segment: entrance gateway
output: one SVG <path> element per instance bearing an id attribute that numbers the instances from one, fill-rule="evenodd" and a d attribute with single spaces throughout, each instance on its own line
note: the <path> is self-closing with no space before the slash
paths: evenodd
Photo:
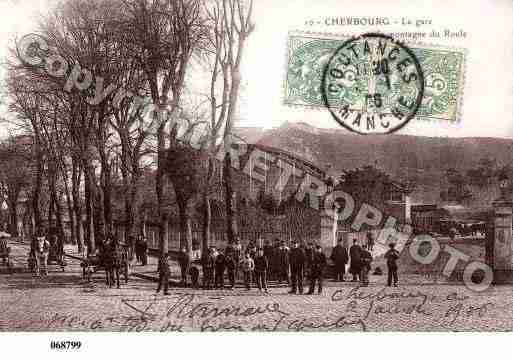
<path id="1" fill-rule="evenodd" d="M 493 203 L 493 229 L 491 238 L 487 238 L 487 241 L 490 241 L 488 248 L 491 253 L 488 257 L 493 271 L 494 277 L 493 284 L 508 284 L 513 283 L 513 247 L 512 229 L 513 221 L 513 202 L 508 198 L 502 196 Z"/>

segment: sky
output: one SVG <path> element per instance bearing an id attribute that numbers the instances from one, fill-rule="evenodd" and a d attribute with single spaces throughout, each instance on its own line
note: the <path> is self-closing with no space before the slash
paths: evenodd
<path id="1" fill-rule="evenodd" d="M 43 14 L 47 11 L 48 7 L 52 0 L 0 0 L 0 14 L 1 18 L 0 25 L 0 60 L 3 64 L 8 53 L 8 49 L 13 46 L 14 39 L 19 38 L 28 33 L 32 32 L 36 25 L 39 14 Z M 6 104 L 0 104 L 0 117 L 5 118 L 12 116 L 7 110 Z M 0 67 L 0 84 L 3 84 L 3 79 L 5 75 L 4 69 Z M 0 127 L 0 136 L 5 136 L 8 132 L 3 124 L 4 128 Z"/>
<path id="2" fill-rule="evenodd" d="M 241 98 L 239 125 L 269 128 L 277 127 L 286 122 L 304 122 L 316 127 L 329 128 L 340 128 L 325 108 L 320 108 L 316 110 L 290 107 L 283 104 L 287 51 L 287 38 L 290 32 L 305 31 L 343 35 L 356 35 L 371 31 L 425 31 L 449 29 L 453 31 L 464 30 L 468 35 L 464 38 L 444 38 L 427 40 L 436 45 L 461 48 L 466 50 L 466 63 L 461 115 L 457 123 L 414 119 L 399 132 L 412 135 L 461 137 L 476 136 L 513 138 L 513 41 L 513 2 L 506 0 L 427 1 L 411 0 L 377 1 L 325 0 L 321 1 L 301 0 L 255 0 L 254 17 L 256 28 L 249 38 L 243 61 L 243 91 Z M 0 56 L 5 56 L 9 41 L 33 30 L 36 24 L 37 15 L 47 10 L 51 0 L 0 0 L 0 13 L 2 17 L 0 24 Z M 409 26 L 395 25 L 385 28 L 366 26 L 328 26 L 323 23 L 327 17 L 349 17 L 389 17 L 395 19 L 407 18 L 415 20 L 428 19 L 432 24 L 418 27 L 414 24 Z M 309 19 L 321 20 L 321 25 L 305 25 Z"/>
<path id="3" fill-rule="evenodd" d="M 2 55 L 4 55 L 6 51 L 5 50 L 11 40 L 17 35 L 19 36 L 31 31 L 37 22 L 38 14 L 47 12 L 46 11 L 51 0 L 0 0 L 0 15 L 2 19 L 0 23 L 0 44 L 2 51 Z"/>

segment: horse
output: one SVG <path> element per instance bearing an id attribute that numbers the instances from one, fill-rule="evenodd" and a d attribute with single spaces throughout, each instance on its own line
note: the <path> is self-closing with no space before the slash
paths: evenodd
<path id="1" fill-rule="evenodd" d="M 104 244 L 102 260 L 106 275 L 106 284 L 111 288 L 114 284 L 114 280 L 116 280 L 117 288 L 120 288 L 119 275 L 119 270 L 121 258 L 119 251 L 119 244 L 116 238 L 110 237 L 107 243 Z"/>
<path id="2" fill-rule="evenodd" d="M 106 277 L 107 285 L 111 288 L 114 284 L 115 279 L 117 288 L 120 288 L 120 279 L 119 281 L 120 270 L 123 270 L 124 275 L 125 279 L 125 283 L 128 283 L 128 260 L 126 250 L 123 249 L 116 237 L 111 237 L 107 244 L 104 247 L 102 262 L 106 273 Z"/>

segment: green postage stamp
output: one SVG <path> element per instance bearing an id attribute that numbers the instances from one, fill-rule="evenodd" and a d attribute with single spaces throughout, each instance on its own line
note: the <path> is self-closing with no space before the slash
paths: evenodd
<path id="1" fill-rule="evenodd" d="M 416 113 L 415 118 L 426 119 L 443 120 L 451 122 L 456 122 L 460 120 L 461 104 L 464 82 L 465 58 L 465 50 L 439 47 L 431 45 L 415 44 L 407 44 L 417 58 L 424 75 L 424 90 L 420 105 Z M 288 40 L 284 103 L 288 105 L 321 108 L 325 107 L 322 91 L 322 78 L 324 70 L 330 59 L 337 50 L 349 37 L 336 36 L 325 34 L 290 34 Z M 352 86 L 351 81 L 347 81 L 346 86 Z"/>

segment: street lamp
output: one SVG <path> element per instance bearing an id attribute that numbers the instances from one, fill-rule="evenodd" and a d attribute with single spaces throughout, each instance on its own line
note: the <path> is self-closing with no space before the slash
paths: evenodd
<path id="1" fill-rule="evenodd" d="M 509 178 L 506 173 L 504 171 L 500 173 L 498 177 L 500 193 L 501 193 L 501 198 L 506 198 L 506 194 L 509 186 Z"/>

